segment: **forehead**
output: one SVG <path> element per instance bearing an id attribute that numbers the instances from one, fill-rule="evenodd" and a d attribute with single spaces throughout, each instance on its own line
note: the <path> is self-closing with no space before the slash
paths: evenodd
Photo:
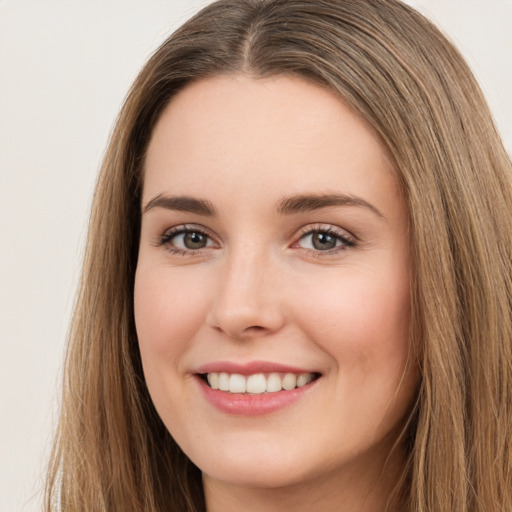
<path id="1" fill-rule="evenodd" d="M 249 193 L 259 192 L 270 199 L 273 191 L 290 194 L 309 192 L 340 192 L 358 194 L 398 196 L 395 174 L 388 151 L 369 124 L 331 91 L 297 78 L 283 76 L 261 79 L 238 75 L 227 77 L 213 77 L 193 83 L 177 94 L 163 112 L 153 132 L 146 158 L 144 192 L 145 201 L 158 193 L 189 194 L 223 194 L 226 198 L 240 192 L 241 185 Z"/>

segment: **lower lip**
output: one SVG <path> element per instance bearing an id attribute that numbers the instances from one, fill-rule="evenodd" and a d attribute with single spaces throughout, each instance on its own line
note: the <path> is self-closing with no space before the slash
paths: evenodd
<path id="1" fill-rule="evenodd" d="M 284 408 L 298 401 L 308 393 L 318 380 L 315 380 L 304 386 L 287 391 L 283 390 L 278 392 L 257 394 L 253 395 L 249 394 L 239 394 L 213 389 L 206 384 L 202 379 L 198 378 L 201 391 L 208 402 L 223 413 L 242 416 L 253 416 L 269 414 Z"/>

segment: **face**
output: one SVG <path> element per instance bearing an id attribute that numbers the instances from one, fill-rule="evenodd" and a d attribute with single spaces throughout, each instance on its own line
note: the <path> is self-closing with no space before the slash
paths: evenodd
<path id="1" fill-rule="evenodd" d="M 301 80 L 284 77 L 261 79 L 236 76 L 209 78 L 190 85 L 171 100 L 154 130 L 145 162 L 140 249 L 135 284 L 135 319 L 146 382 L 158 413 L 182 449 L 203 472 L 206 479 L 238 485 L 281 487 L 379 467 L 388 453 L 414 394 L 416 375 L 406 364 L 409 352 L 409 274 L 407 214 L 386 149 L 369 126 L 333 93 Z"/>

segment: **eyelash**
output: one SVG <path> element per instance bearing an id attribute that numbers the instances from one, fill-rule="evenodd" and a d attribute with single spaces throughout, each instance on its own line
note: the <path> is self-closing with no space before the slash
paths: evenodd
<path id="1" fill-rule="evenodd" d="M 171 244 L 171 241 L 176 237 L 180 235 L 193 233 L 201 235 L 211 240 L 214 240 L 206 231 L 198 226 L 192 225 L 180 225 L 182 226 L 177 226 L 168 230 L 162 235 L 160 237 L 156 245 L 159 246 L 165 247 L 165 249 L 174 254 L 186 256 L 195 254 L 200 252 L 202 249 L 183 249 Z"/>
<path id="2" fill-rule="evenodd" d="M 302 248 L 309 256 L 320 257 L 337 253 L 356 246 L 354 237 L 332 226 L 320 225 L 316 225 L 312 227 L 308 226 L 299 232 L 297 240 L 290 246 L 293 248 L 300 248 L 299 242 L 309 236 L 317 234 L 322 234 L 330 236 L 340 243 L 333 248 L 324 250 L 306 248 Z M 217 244 L 216 241 L 205 230 L 198 226 L 192 225 L 181 225 L 168 230 L 160 237 L 155 245 L 163 247 L 171 253 L 184 256 L 199 255 L 206 247 L 195 249 L 183 249 L 170 243 L 173 239 L 180 235 L 195 233 L 203 236 Z"/>
<path id="3" fill-rule="evenodd" d="M 352 247 L 356 247 L 356 242 L 353 236 L 349 235 L 347 232 L 333 226 L 327 225 L 316 225 L 306 227 L 299 233 L 297 241 L 292 244 L 292 247 L 297 247 L 300 241 L 305 239 L 306 237 L 318 234 L 324 234 L 333 237 L 340 244 L 331 249 L 324 250 L 303 248 L 309 256 L 318 257 L 332 255 Z"/>

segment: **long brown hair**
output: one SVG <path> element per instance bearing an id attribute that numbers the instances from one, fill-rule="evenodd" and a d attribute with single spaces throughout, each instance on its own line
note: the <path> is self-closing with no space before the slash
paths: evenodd
<path id="1" fill-rule="evenodd" d="M 420 354 L 421 382 L 416 406 L 409 424 L 409 454 L 395 494 L 403 498 L 404 509 L 413 512 L 500 512 L 512 510 L 512 169 L 478 85 L 458 52 L 430 22 L 398 0 L 221 0 L 204 9 L 163 43 L 138 76 L 121 111 L 106 154 L 95 193 L 83 271 L 71 330 L 65 369 L 62 410 L 47 481 L 46 510 L 121 512 L 201 511 L 205 509 L 200 472 L 180 450 L 156 414 L 144 382 L 133 319 L 133 284 L 137 258 L 143 159 L 156 120 L 175 93 L 193 81 L 216 74 L 248 73 L 252 76 L 295 75 L 333 89 L 374 127 L 394 156 L 399 181 L 408 205 L 411 224 L 413 343 Z"/>

